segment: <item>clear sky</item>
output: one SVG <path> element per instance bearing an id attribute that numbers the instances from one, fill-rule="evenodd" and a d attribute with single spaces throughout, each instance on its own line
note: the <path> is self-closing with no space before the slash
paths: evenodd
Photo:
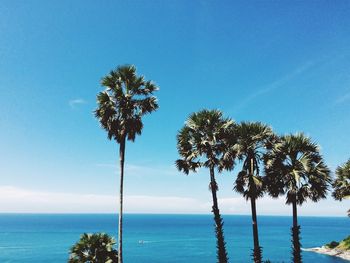
<path id="1" fill-rule="evenodd" d="M 161 90 L 157 93 L 161 109 L 144 120 L 144 131 L 134 144 L 127 144 L 125 190 L 127 212 L 209 213 L 211 197 L 208 188 L 209 175 L 206 170 L 186 176 L 176 171 L 173 162 L 177 159 L 176 134 L 190 113 L 204 108 L 219 109 L 235 120 L 261 121 L 270 124 L 278 134 L 303 131 L 319 143 L 326 161 L 332 170 L 350 157 L 350 1 L 344 1 L 186 1 L 23 1 L 3 0 L 0 6 L 0 212 L 112 212 L 116 210 L 118 186 L 118 147 L 115 142 L 109 141 L 92 113 L 96 105 L 96 94 L 101 90 L 100 79 L 116 66 L 127 63 L 136 65 L 139 73 L 156 82 Z M 223 213 L 238 214 L 250 214 L 250 206 L 238 195 L 232 192 L 233 181 L 239 166 L 233 173 L 218 175 L 220 206 Z M 307 204 L 300 210 L 303 215 L 344 215 L 350 205 L 348 200 L 342 203 L 330 199 L 315 205 Z M 283 201 L 264 198 L 258 202 L 258 214 L 291 214 L 291 207 L 285 206 Z"/>

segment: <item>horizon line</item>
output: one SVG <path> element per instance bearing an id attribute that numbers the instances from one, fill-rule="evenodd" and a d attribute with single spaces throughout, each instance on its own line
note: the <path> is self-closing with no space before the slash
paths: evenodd
<path id="1" fill-rule="evenodd" d="M 0 212 L 0 215 L 118 215 L 118 213 L 104 212 L 98 212 L 94 213 L 92 212 Z M 155 213 L 149 212 L 151 213 L 145 213 L 130 212 L 126 213 L 123 213 L 123 215 L 172 215 L 189 216 L 193 215 L 204 216 L 212 216 L 212 214 L 210 213 Z M 347 214 L 343 216 L 339 215 L 298 215 L 298 219 L 300 217 L 305 217 L 336 218 L 341 218 L 343 217 L 348 218 Z M 292 217 L 292 215 L 287 215 L 265 214 L 256 215 L 259 217 Z M 231 214 L 223 213 L 222 216 L 244 216 L 251 217 L 251 215 L 249 214 Z"/>

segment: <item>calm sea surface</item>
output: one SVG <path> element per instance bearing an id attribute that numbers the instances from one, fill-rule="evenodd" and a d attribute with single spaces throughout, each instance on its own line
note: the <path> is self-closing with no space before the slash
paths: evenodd
<path id="1" fill-rule="evenodd" d="M 213 223 L 211 215 L 142 215 L 126 214 L 125 218 L 124 231 L 124 263 L 215 263 L 215 238 L 213 232 Z M 117 215 L 76 215 L 0 214 L 0 262 L 38 263 L 43 262 L 67 262 L 69 247 L 78 240 L 81 233 L 104 232 L 116 236 L 117 222 Z M 290 225 L 292 221 L 290 217 L 280 217 L 260 216 L 259 221 L 259 232 L 264 254 L 264 259 L 269 259 L 273 262 L 290 262 Z M 302 246 L 306 248 L 319 246 L 333 240 L 341 240 L 350 233 L 350 219 L 345 218 L 300 217 L 300 222 L 302 229 Z M 250 216 L 224 216 L 224 218 L 224 228 L 230 262 L 250 262 L 250 258 L 252 243 Z M 309 252 L 303 252 L 304 262 L 346 262 L 342 260 Z M 139 244 L 140 240 L 144 240 L 143 244 Z"/>

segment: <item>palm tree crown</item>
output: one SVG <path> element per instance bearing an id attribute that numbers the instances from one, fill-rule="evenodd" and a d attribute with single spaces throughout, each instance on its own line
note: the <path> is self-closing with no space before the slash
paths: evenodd
<path id="1" fill-rule="evenodd" d="M 247 199 L 262 197 L 264 185 L 260 173 L 260 165 L 266 150 L 271 148 L 272 144 L 275 139 L 275 135 L 270 127 L 260 122 L 242 122 L 237 129 L 237 135 L 238 141 L 234 146 L 238 154 L 237 156 L 243 163 L 242 169 L 237 176 L 236 183 L 234 189 L 241 194 Z"/>
<path id="2" fill-rule="evenodd" d="M 329 168 L 325 165 L 316 143 L 312 142 L 311 139 L 300 133 L 299 134 L 282 136 L 279 143 L 276 144 L 270 154 L 266 155 L 266 177 L 270 195 L 276 197 L 281 194 L 287 194 L 286 203 L 290 204 L 294 201 L 301 206 L 308 198 L 315 202 L 321 199 L 326 198 L 326 194 L 331 181 Z"/>
<path id="3" fill-rule="evenodd" d="M 103 78 L 101 83 L 106 89 L 98 94 L 97 99 L 98 103 L 98 107 L 95 111 L 95 115 L 98 119 L 102 127 L 107 131 L 109 139 L 115 139 L 119 144 L 125 135 L 127 139 L 134 141 L 136 136 L 141 134 L 143 126 L 141 117 L 146 114 L 155 111 L 158 107 L 157 99 L 152 94 L 158 89 L 156 85 L 150 81 L 146 81 L 143 76 L 137 76 L 135 66 L 131 65 L 124 66 L 121 66 L 116 69 L 111 71 L 108 75 Z"/>
<path id="4" fill-rule="evenodd" d="M 233 131 L 235 126 L 233 121 L 227 118 L 223 118 L 222 112 L 215 110 L 204 110 L 190 115 L 184 127 L 178 132 L 177 139 L 178 142 L 177 147 L 179 153 L 183 158 L 176 161 L 177 168 L 187 174 L 191 171 L 196 172 L 198 168 L 203 166 L 208 168 L 213 167 L 217 167 L 220 171 L 224 169 L 233 169 L 233 164 L 235 155 L 233 151 L 228 149 L 229 134 Z"/>
<path id="5" fill-rule="evenodd" d="M 336 172 L 336 176 L 337 176 L 334 182 L 333 181 L 333 186 L 334 190 L 332 194 L 335 199 L 340 201 L 344 198 L 346 198 L 350 197 L 350 158 L 344 165 L 340 166 L 337 167 Z"/>
<path id="6" fill-rule="evenodd" d="M 104 233 L 88 234 L 84 233 L 81 237 L 79 241 L 71 248 L 70 253 L 71 251 L 70 257 L 68 263 L 84 263 L 88 262 L 95 263 L 116 263 L 118 259 L 118 255 L 117 250 L 114 249 L 115 242 L 114 238 L 111 237 Z"/>

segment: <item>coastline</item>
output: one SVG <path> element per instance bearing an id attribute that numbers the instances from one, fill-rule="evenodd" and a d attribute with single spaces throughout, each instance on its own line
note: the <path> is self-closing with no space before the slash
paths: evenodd
<path id="1" fill-rule="evenodd" d="M 326 255 L 338 257 L 348 261 L 350 261 L 350 251 L 348 250 L 331 249 L 324 246 L 320 247 L 316 247 L 314 248 L 302 249 L 302 250 L 306 251 L 313 252 Z"/>

